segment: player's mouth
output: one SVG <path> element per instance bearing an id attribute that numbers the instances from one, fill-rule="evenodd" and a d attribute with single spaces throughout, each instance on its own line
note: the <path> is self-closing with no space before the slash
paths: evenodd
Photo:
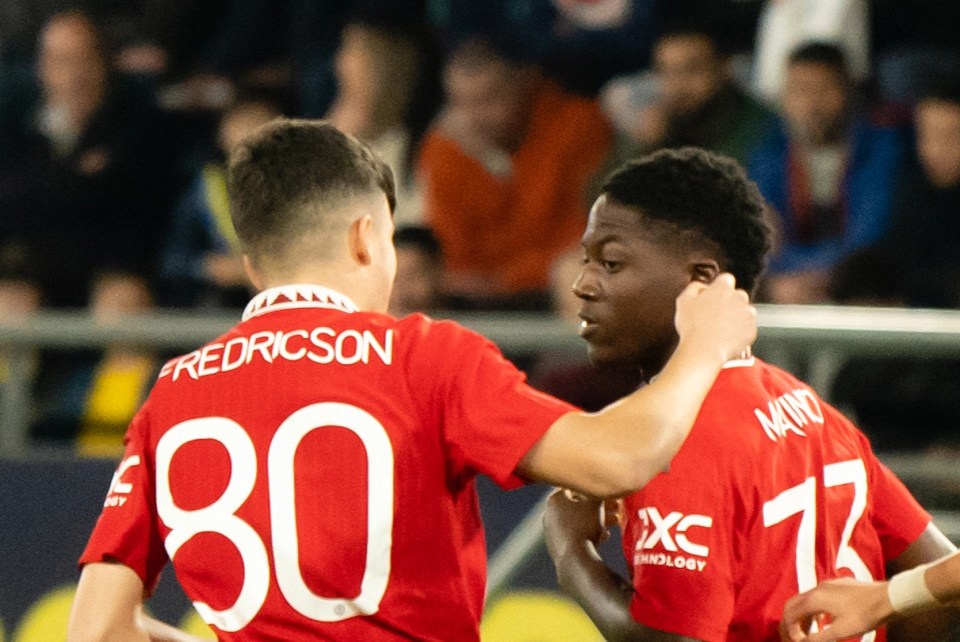
<path id="1" fill-rule="evenodd" d="M 578 333 L 581 338 L 589 340 L 590 336 L 596 332 L 598 325 L 596 321 L 581 314 L 579 315 L 580 321 L 578 329 Z"/>

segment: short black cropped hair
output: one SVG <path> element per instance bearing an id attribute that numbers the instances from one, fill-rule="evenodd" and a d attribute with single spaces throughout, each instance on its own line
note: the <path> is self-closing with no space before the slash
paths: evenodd
<path id="1" fill-rule="evenodd" d="M 801 44 L 791 52 L 788 58 L 788 64 L 792 65 L 804 63 L 824 65 L 845 77 L 850 76 L 847 58 L 842 48 L 832 43 L 816 41 L 809 41 Z"/>
<path id="2" fill-rule="evenodd" d="M 261 128 L 235 151 L 229 163 L 228 186 L 234 227 L 247 252 L 256 255 L 278 255 L 307 231 L 329 228 L 332 211 L 350 199 L 380 192 L 386 196 L 391 213 L 396 205 L 394 178 L 391 169 L 364 144 L 324 121 L 277 119 Z"/>
<path id="3" fill-rule="evenodd" d="M 763 200 L 755 184 L 749 180 L 741 166 L 735 160 L 699 148 L 686 147 L 677 149 L 667 149 L 627 162 L 609 176 L 602 188 L 602 193 L 617 203 L 634 209 L 648 220 L 667 224 L 676 230 L 697 232 L 703 239 L 714 244 L 723 255 L 718 258 L 722 268 L 735 276 L 739 287 L 749 291 L 753 290 L 763 270 L 766 256 L 771 247 L 771 232 L 765 218 Z"/>

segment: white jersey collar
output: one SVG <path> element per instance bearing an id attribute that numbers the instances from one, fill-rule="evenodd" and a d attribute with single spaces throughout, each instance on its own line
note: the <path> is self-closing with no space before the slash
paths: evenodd
<path id="1" fill-rule="evenodd" d="M 755 358 L 752 354 L 752 349 L 748 347 L 735 359 L 726 362 L 722 367 L 724 369 L 753 366 L 755 362 Z"/>
<path id="2" fill-rule="evenodd" d="M 302 308 L 320 308 L 333 309 L 351 313 L 359 311 L 359 307 L 347 296 L 328 288 L 313 284 L 292 284 L 267 289 L 260 292 L 249 302 L 245 309 L 242 317 L 244 321 L 268 312 L 279 310 Z"/>

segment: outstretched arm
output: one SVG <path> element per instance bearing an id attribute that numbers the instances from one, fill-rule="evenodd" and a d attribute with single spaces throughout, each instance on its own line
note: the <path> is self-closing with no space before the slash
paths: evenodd
<path id="1" fill-rule="evenodd" d="M 71 613 L 67 634 L 67 642 L 202 642 L 200 639 L 150 618 L 143 611 L 144 586 L 139 576 L 127 566 L 117 563 L 95 563 L 86 565 L 83 569 Z"/>
<path id="2" fill-rule="evenodd" d="M 558 581 L 562 589 L 577 601 L 608 641 L 615 642 L 695 642 L 689 638 L 652 629 L 635 621 L 628 610 L 634 592 L 632 586 L 608 567 L 597 553 L 596 547 L 606 535 L 598 500 L 584 498 L 574 502 L 560 490 L 549 498 L 544 520 L 546 540 L 549 552 L 556 566 Z"/>
<path id="3" fill-rule="evenodd" d="M 744 351 L 756 337 L 756 312 L 744 291 L 736 289 L 732 275 L 722 274 L 709 286 L 694 281 L 677 299 L 676 324 L 679 336 L 678 347 L 655 381 L 597 413 L 568 413 L 559 418 L 521 460 L 517 470 L 525 477 L 580 491 L 596 497 L 617 497 L 633 492 L 666 468 L 685 440 L 699 412 L 702 403 L 724 363 Z"/>
<path id="4" fill-rule="evenodd" d="M 954 548 L 935 526 L 931 525 L 894 563 L 895 570 L 903 570 L 886 582 L 860 582 L 850 579 L 828 580 L 814 589 L 793 597 L 786 603 L 780 634 L 784 640 L 794 642 L 835 642 L 868 632 L 897 617 L 933 610 L 960 599 L 960 555 L 956 552 L 945 557 Z M 956 615 L 942 612 L 938 618 L 925 617 L 899 622 L 890 632 L 890 639 L 940 639 L 956 622 Z M 831 624 L 825 631 L 808 634 L 810 620 L 824 614 L 830 616 Z M 916 627 L 923 627 L 923 633 Z"/>

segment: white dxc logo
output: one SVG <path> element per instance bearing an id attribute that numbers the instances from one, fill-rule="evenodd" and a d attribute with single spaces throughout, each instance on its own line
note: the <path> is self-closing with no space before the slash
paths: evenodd
<path id="1" fill-rule="evenodd" d="M 646 507 L 638 510 L 638 517 L 643 525 L 637 548 L 652 549 L 660 542 L 664 549 L 671 552 L 676 552 L 680 550 L 690 555 L 705 557 L 709 556 L 709 548 L 704 545 L 691 542 L 685 532 L 692 527 L 699 527 L 708 528 L 712 527 L 712 517 L 696 514 L 684 515 L 679 512 L 672 512 L 663 517 L 656 507 Z"/>
<path id="2" fill-rule="evenodd" d="M 111 485 L 104 503 L 104 507 L 123 506 L 126 502 L 128 498 L 123 495 L 129 495 L 133 488 L 131 483 L 122 481 L 124 474 L 131 468 L 140 464 L 141 460 L 140 455 L 133 455 L 123 460 L 118 467 L 112 479 Z"/>

